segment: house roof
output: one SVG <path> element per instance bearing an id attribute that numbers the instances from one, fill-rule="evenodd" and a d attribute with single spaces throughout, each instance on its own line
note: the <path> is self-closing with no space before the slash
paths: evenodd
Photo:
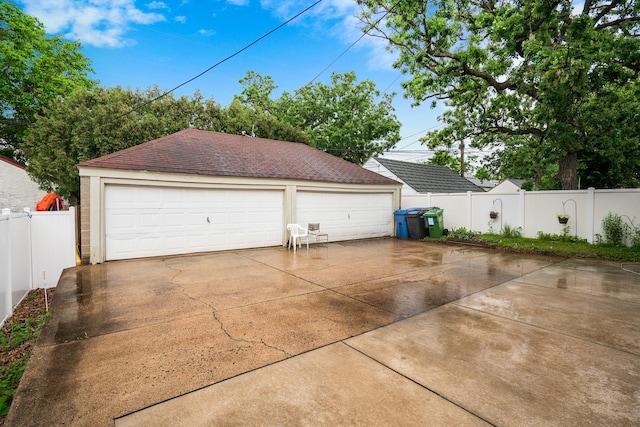
<path id="1" fill-rule="evenodd" d="M 19 168 L 23 170 L 27 169 L 25 167 L 25 166 L 13 160 L 6 157 L 0 155 L 0 161 L 2 161 L 8 164 Z"/>
<path id="2" fill-rule="evenodd" d="M 388 159 L 382 158 L 376 158 L 375 160 L 412 188 L 419 193 L 455 193 L 471 191 L 476 192 L 483 192 L 484 190 L 459 175 L 449 168 L 441 166 L 420 164 Z"/>
<path id="3" fill-rule="evenodd" d="M 483 180 L 473 177 L 464 177 L 475 185 L 484 189 L 489 189 L 494 187 L 499 184 L 499 181 L 495 180 Z"/>
<path id="4" fill-rule="evenodd" d="M 518 187 L 522 187 L 525 181 L 524 179 L 515 179 L 509 178 L 504 181 L 508 181 L 512 183 Z"/>
<path id="5" fill-rule="evenodd" d="M 82 162 L 78 167 L 88 167 L 216 176 L 288 179 L 298 180 L 342 183 L 396 185 L 400 183 L 337 157 L 331 155 L 304 144 L 258 138 L 192 129 L 188 129 L 166 136 L 98 158 Z"/>

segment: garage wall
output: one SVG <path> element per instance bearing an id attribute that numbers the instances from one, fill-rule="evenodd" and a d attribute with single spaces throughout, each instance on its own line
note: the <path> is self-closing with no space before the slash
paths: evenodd
<path id="1" fill-rule="evenodd" d="M 110 260 L 256 247 L 287 245 L 286 223 L 320 222 L 322 230 L 328 232 L 331 241 L 394 235 L 393 211 L 400 208 L 400 185 L 346 184 L 290 180 L 201 176 L 80 167 L 82 209 L 81 213 L 82 261 L 94 264 Z"/>
<path id="2" fill-rule="evenodd" d="M 298 191 L 297 196 L 297 223 L 305 226 L 309 223 L 319 223 L 322 231 L 329 234 L 330 241 L 348 240 L 389 236 L 393 234 L 393 195 L 389 193 L 349 193 L 327 192 L 312 192 Z"/>

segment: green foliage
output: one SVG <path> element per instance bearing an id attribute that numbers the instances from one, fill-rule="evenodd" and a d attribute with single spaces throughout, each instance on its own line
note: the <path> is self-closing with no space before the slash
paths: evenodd
<path id="1" fill-rule="evenodd" d="M 51 103 L 79 88 L 88 89 L 95 83 L 87 77 L 91 71 L 89 59 L 82 54 L 80 43 L 65 40 L 60 36 L 48 36 L 42 23 L 30 16 L 26 15 L 11 1 L 2 1 L 0 5 L 0 120 L 0 138 L 8 143 L 1 149 L 4 154 L 13 154 L 14 158 L 21 160 L 19 151 L 29 124 L 33 123 L 37 115 L 42 113 Z"/>
<path id="2" fill-rule="evenodd" d="M 400 139 L 400 124 L 393 113 L 392 99 L 393 95 L 382 95 L 375 87 L 375 83 L 369 80 L 358 82 L 356 74 L 352 72 L 342 74 L 334 73 L 331 79 L 331 84 L 317 83 L 297 89 L 293 95 L 285 91 L 277 101 L 270 98 L 271 92 L 277 87 L 269 76 L 264 77 L 250 70 L 240 82 L 244 85 L 243 93 L 235 99 L 257 112 L 262 112 L 287 123 L 292 127 L 303 132 L 309 145 L 357 164 L 361 164 L 369 158 L 379 154 L 395 145 Z"/>
<path id="3" fill-rule="evenodd" d="M 165 96 L 153 102 L 162 92 L 159 88 L 151 88 L 145 91 L 133 91 L 119 87 L 107 88 L 97 87 L 92 90 L 78 90 L 51 105 L 29 130 L 23 146 L 23 151 L 28 160 L 27 171 L 43 189 L 57 192 L 71 204 L 76 204 L 79 198 L 79 180 L 76 165 L 80 162 L 98 157 L 191 127 L 208 130 L 220 130 L 224 121 L 223 110 L 212 100 L 204 100 L 198 92 L 192 97 L 182 96 L 176 99 L 171 95 Z M 137 111 L 132 111 L 133 106 L 138 106 Z"/>
<path id="4" fill-rule="evenodd" d="M 624 223 L 622 217 L 613 213 L 608 213 L 602 221 L 602 227 L 604 234 L 604 242 L 608 244 L 619 246 L 624 245 L 626 236 L 629 231 L 629 227 Z"/>
<path id="5" fill-rule="evenodd" d="M 560 242 L 587 243 L 587 240 L 573 235 L 569 235 L 569 227 L 563 227 L 563 231 L 562 234 L 552 234 L 548 233 L 538 232 L 538 236 L 537 238 L 541 241 L 556 242 Z"/>
<path id="6" fill-rule="evenodd" d="M 458 173 L 467 175 L 472 174 L 475 170 L 474 163 L 478 156 L 466 156 L 464 164 L 463 166 L 461 157 L 453 154 L 451 146 L 446 149 L 436 149 L 431 157 L 427 160 L 426 164 L 448 167 Z M 482 179 L 481 178 L 476 175 L 477 178 Z"/>
<path id="7" fill-rule="evenodd" d="M 522 235 L 522 229 L 519 227 L 514 227 L 508 224 L 504 224 L 501 234 L 504 237 L 510 238 L 514 238 L 521 237 Z"/>
<path id="8" fill-rule="evenodd" d="M 515 251 L 527 253 L 535 253 L 561 256 L 587 258 L 596 258 L 608 260 L 635 262 L 640 262 L 640 246 L 632 247 L 616 246 L 608 244 L 590 244 L 586 240 L 564 233 L 560 235 L 538 232 L 538 238 L 528 238 L 502 234 L 482 234 L 477 232 L 469 231 L 464 228 L 452 229 L 445 240 L 452 241 L 467 241 L 485 245 L 496 248 L 506 248 L 510 251 Z"/>
<path id="9" fill-rule="evenodd" d="M 631 246 L 634 248 L 640 249 L 640 227 L 636 227 L 631 234 Z"/>
<path id="10" fill-rule="evenodd" d="M 266 111 L 259 108 L 254 108 L 248 105 L 242 104 L 239 98 L 235 98 L 229 106 L 221 110 L 222 115 L 218 129 L 210 129 L 232 134 L 242 134 L 251 135 L 264 138 L 289 141 L 294 142 L 309 143 L 309 139 L 303 131 L 293 126 L 274 115 Z"/>
<path id="11" fill-rule="evenodd" d="M 50 316 L 50 313 L 46 313 L 33 318 L 26 319 L 24 322 L 11 323 L 10 328 L 10 336 L 8 340 L 4 336 L 0 336 L 0 343 L 3 349 L 16 348 L 25 342 L 37 338 L 38 335 L 45 322 L 45 318 Z"/>
<path id="12" fill-rule="evenodd" d="M 9 366 L 0 367 L 0 416 L 6 416 L 8 413 L 14 396 L 27 364 L 29 356 L 26 356 L 21 359 L 8 365 Z"/>
<path id="13" fill-rule="evenodd" d="M 630 248 L 622 246 L 617 246 L 601 244 L 590 244 L 585 241 L 568 241 L 562 238 L 553 237 L 549 240 L 545 238 L 541 239 L 520 237 L 521 238 L 509 238 L 498 235 L 490 235 L 482 234 L 477 237 L 476 241 L 486 244 L 491 247 L 500 247 L 527 253 L 536 253 L 560 256 L 586 258 L 596 258 L 615 261 L 640 262 L 640 248 Z"/>
<path id="14" fill-rule="evenodd" d="M 452 229 L 446 237 L 446 239 L 457 240 L 472 241 L 481 233 L 468 230 L 464 227 Z"/>
<path id="15" fill-rule="evenodd" d="M 0 335 L 0 343 L 3 351 L 17 348 L 29 341 L 36 339 L 45 323 L 45 319 L 50 316 L 49 312 L 36 317 L 28 318 L 22 322 L 10 323 L 8 337 L 4 334 Z M 27 354 L 18 360 L 8 365 L 0 367 L 0 416 L 5 416 L 8 412 L 14 395 L 31 354 Z M 37 297 L 37 295 L 33 294 L 31 297 Z"/>
<path id="16" fill-rule="evenodd" d="M 503 177 L 516 177 L 530 181 L 535 188 L 577 188 L 577 170 L 585 175 L 585 183 L 612 187 L 637 183 L 640 171 L 639 148 L 640 123 L 637 119 L 638 103 L 638 63 L 640 19 L 640 3 L 631 0 L 582 2 L 578 0 L 559 2 L 542 2 L 535 0 L 492 2 L 458 2 L 443 0 L 399 3 L 393 0 L 358 0 L 363 7 L 361 18 L 368 33 L 386 39 L 399 56 L 394 66 L 410 77 L 403 85 L 405 96 L 412 98 L 416 105 L 429 101 L 434 105 L 442 100 L 448 108 L 441 117 L 446 126 L 427 135 L 424 140 L 431 147 L 449 147 L 458 141 L 471 141 L 471 147 L 495 150 L 493 170 Z"/>

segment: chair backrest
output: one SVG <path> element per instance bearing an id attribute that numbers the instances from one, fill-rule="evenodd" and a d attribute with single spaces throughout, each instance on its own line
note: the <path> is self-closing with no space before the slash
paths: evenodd
<path id="1" fill-rule="evenodd" d="M 308 223 L 308 230 L 311 231 L 318 231 L 320 226 L 320 224 L 318 223 Z"/>
<path id="2" fill-rule="evenodd" d="M 302 236 L 306 235 L 306 229 L 298 224 L 288 224 L 286 229 L 290 231 L 292 236 Z"/>

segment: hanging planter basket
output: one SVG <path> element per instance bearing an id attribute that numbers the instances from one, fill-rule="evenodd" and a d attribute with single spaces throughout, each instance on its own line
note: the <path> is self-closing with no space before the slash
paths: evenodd
<path id="1" fill-rule="evenodd" d="M 496 211 L 491 211 L 490 214 L 490 218 L 492 219 L 496 219 L 498 216 L 498 212 Z"/>
<path id="2" fill-rule="evenodd" d="M 558 215 L 558 220 L 560 224 L 567 224 L 569 219 L 569 217 L 565 215 Z"/>

